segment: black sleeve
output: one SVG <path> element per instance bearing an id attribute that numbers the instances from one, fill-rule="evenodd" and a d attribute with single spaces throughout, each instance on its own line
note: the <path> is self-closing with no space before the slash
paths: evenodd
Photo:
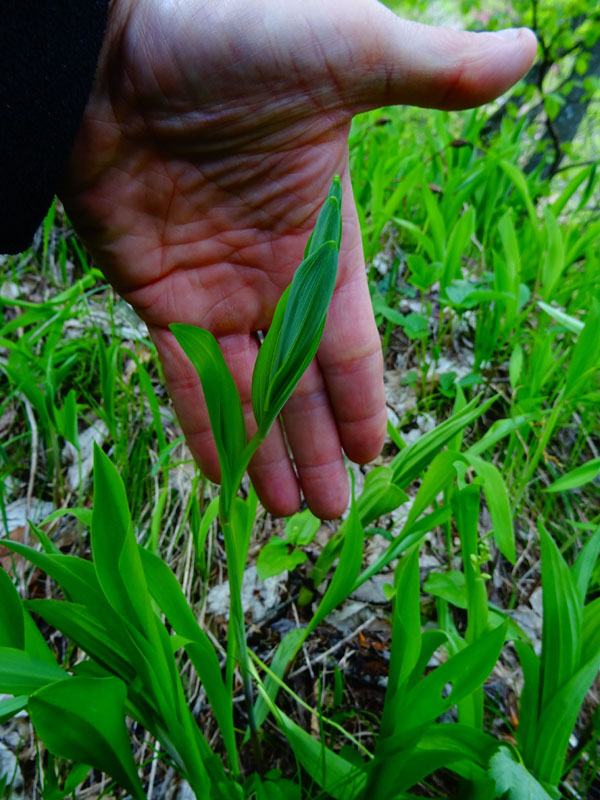
<path id="1" fill-rule="evenodd" d="M 16 253 L 28 247 L 36 229 L 51 203 L 61 174 L 66 165 L 92 84 L 104 33 L 109 0 L 3 0 L 0 12 L 0 252 Z"/>

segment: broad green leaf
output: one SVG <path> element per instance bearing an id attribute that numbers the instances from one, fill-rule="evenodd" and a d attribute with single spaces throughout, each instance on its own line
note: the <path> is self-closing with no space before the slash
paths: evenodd
<path id="1" fill-rule="evenodd" d="M 326 200 L 320 212 L 314 229 L 310 236 L 306 246 L 304 256 L 305 258 L 315 252 L 326 242 L 332 241 L 336 242 L 339 248 L 341 237 L 341 228 L 342 224 L 341 215 L 341 207 L 342 195 L 341 184 L 339 176 L 335 176 L 333 180 Z"/>
<path id="2" fill-rule="evenodd" d="M 395 456 L 390 465 L 393 472 L 393 483 L 402 488 L 407 486 L 431 463 L 433 459 L 452 438 L 458 432 L 465 428 L 486 412 L 496 399 L 492 398 L 479 405 L 480 397 L 476 396 L 463 409 L 411 444 Z"/>
<path id="3" fill-rule="evenodd" d="M 468 448 L 466 452 L 469 455 L 474 457 L 479 456 L 487 450 L 493 447 L 497 442 L 513 433 L 513 432 L 530 423 L 531 416 L 527 415 L 518 415 L 511 418 L 498 420 L 491 425 L 482 438 L 477 441 Z"/>
<path id="4" fill-rule="evenodd" d="M 541 543 L 543 606 L 542 652 L 541 663 L 541 708 L 544 709 L 559 690 L 576 672 L 580 666 L 582 613 L 580 598 L 571 573 L 556 544 L 543 525 L 538 523 Z"/>
<path id="5" fill-rule="evenodd" d="M 136 659 L 136 650 L 131 644 L 123 646 L 122 636 L 116 637 L 114 627 L 109 631 L 96 616 L 85 607 L 77 603 L 43 599 L 28 601 L 26 606 L 55 628 L 111 672 L 129 682 L 133 681 L 140 666 Z"/>
<path id="6" fill-rule="evenodd" d="M 199 375 L 208 411 L 211 427 L 215 440 L 220 465 L 224 491 L 231 497 L 238 488 L 233 485 L 240 463 L 240 458 L 246 446 L 246 431 L 244 417 L 238 391 L 218 344 L 213 335 L 208 331 L 189 325 L 177 323 L 170 326 L 172 332 Z"/>
<path id="7" fill-rule="evenodd" d="M 23 649 L 25 644 L 24 614 L 22 601 L 9 575 L 0 566 L 0 606 L 2 610 L 0 614 L 0 647 Z"/>
<path id="8" fill-rule="evenodd" d="M 0 700 L 0 724 L 3 724 L 14 717 L 19 712 L 26 708 L 28 700 L 27 695 L 22 695 L 4 700 Z"/>
<path id="9" fill-rule="evenodd" d="M 15 695 L 30 695 L 47 684 L 68 679 L 69 675 L 56 664 L 52 665 L 34 657 L 19 649 L 4 647 L 0 647 L 0 693 Z"/>
<path id="10" fill-rule="evenodd" d="M 218 723 L 230 758 L 233 764 L 237 763 L 237 754 L 232 713 L 232 700 L 227 691 L 222 678 L 219 661 L 214 648 L 207 635 L 200 627 L 187 601 L 175 576 L 162 559 L 140 547 L 140 554 L 147 581 L 155 600 L 175 632 L 185 639 L 185 648 L 203 685 Z"/>
<path id="11" fill-rule="evenodd" d="M 261 549 L 256 562 L 256 566 L 257 572 L 261 580 L 278 575 L 287 570 L 292 571 L 300 564 L 307 560 L 307 556 L 302 550 L 296 549 L 286 540 L 274 535 L 265 546 Z"/>
<path id="12" fill-rule="evenodd" d="M 559 478 L 543 491 L 550 492 L 554 492 L 567 491 L 584 485 L 594 480 L 600 473 L 600 458 L 595 458 L 572 470 Z"/>
<path id="13" fill-rule="evenodd" d="M 491 463 L 465 453 L 464 457 L 482 480 L 484 493 L 493 525 L 494 536 L 501 552 L 513 565 L 516 560 L 516 555 L 514 533 L 510 503 L 507 490 L 500 471 Z"/>
<path id="14" fill-rule="evenodd" d="M 168 667 L 160 656 L 161 647 L 157 632 L 159 623 L 151 607 L 151 599 L 143 570 L 131 519 L 124 484 L 116 469 L 99 447 L 94 447 L 94 504 L 91 535 L 91 541 L 94 565 L 100 586 L 112 608 L 132 626 L 136 628 L 155 650 L 155 660 L 153 667 L 165 678 Z"/>
<path id="15" fill-rule="evenodd" d="M 600 337 L 597 333 L 600 329 L 600 303 L 597 299 L 592 304 L 583 328 L 578 338 L 572 353 L 563 388 L 565 398 L 571 397 L 579 391 L 584 383 L 592 374 L 596 375 L 600 362 Z"/>
<path id="16" fill-rule="evenodd" d="M 295 273 L 287 295 L 283 295 L 279 302 L 273 321 L 259 351 L 253 375 L 252 396 L 253 410 L 260 430 L 265 434 L 275 420 L 317 351 L 325 324 L 326 314 L 335 286 L 339 250 L 337 242 L 329 241 L 324 243 L 301 263 Z"/>
<path id="17" fill-rule="evenodd" d="M 364 530 L 359 518 L 355 503 L 353 502 L 350 510 L 345 538 L 338 564 L 327 590 L 308 626 L 305 631 L 305 638 L 309 635 L 325 617 L 348 597 L 359 574 L 362 562 L 364 542 Z"/>
<path id="18" fill-rule="evenodd" d="M 433 654 L 443 645 L 447 643 L 448 637 L 444 631 L 435 629 L 423 631 L 421 637 L 421 648 L 418 659 L 406 686 L 410 689 L 414 687 L 422 677 Z"/>
<path id="19" fill-rule="evenodd" d="M 283 407 L 317 350 L 323 331 L 326 314 L 335 286 L 338 256 L 341 240 L 341 185 L 338 175 L 333 180 L 328 196 L 319 214 L 315 228 L 307 244 L 304 259 L 296 270 L 292 281 L 279 300 L 268 332 L 259 350 L 252 379 L 252 405 L 259 430 L 265 435 Z"/>
<path id="20" fill-rule="evenodd" d="M 521 344 L 517 343 L 514 347 L 511 354 L 509 364 L 509 379 L 511 388 L 513 392 L 517 389 L 521 376 L 523 365 L 523 350 Z"/>
<path id="21" fill-rule="evenodd" d="M 48 748 L 55 756 L 92 765 L 111 776 L 136 798 L 143 800 L 145 795 L 138 777 L 124 720 L 125 685 L 116 678 L 98 679 L 94 678 L 74 677 L 67 682 L 55 683 L 40 690 L 29 699 L 29 710 L 35 729 Z"/>
<path id="22" fill-rule="evenodd" d="M 517 732 L 517 738 L 520 750 L 526 761 L 531 767 L 538 734 L 538 719 L 540 708 L 540 677 L 541 665 L 540 660 L 536 655 L 531 646 L 522 641 L 515 641 L 515 647 L 523 671 L 524 685 L 519 700 L 519 726 Z"/>
<path id="23" fill-rule="evenodd" d="M 405 790 L 414 786 L 436 770 L 445 767 L 458 770 L 463 776 L 467 772 L 470 779 L 483 777 L 490 758 L 498 746 L 497 741 L 488 735 L 469 726 L 453 723 L 448 724 L 432 724 L 425 728 L 418 739 L 406 746 L 402 745 L 397 746 L 391 741 L 381 758 L 376 757 L 368 766 L 369 782 L 364 797 L 383 798 L 390 794 L 389 786 L 396 790 Z M 462 763 L 466 768 L 457 768 Z"/>
<path id="24" fill-rule="evenodd" d="M 537 215 L 534 204 L 532 200 L 526 178 L 524 174 L 519 167 L 505 160 L 501 160 L 499 164 L 521 195 L 525 204 L 529 217 L 533 231 L 537 231 L 539 226 Z"/>
<path id="25" fill-rule="evenodd" d="M 597 560 L 600 553 L 600 525 L 590 537 L 578 555 L 575 563 L 572 569 L 572 574 L 579 596 L 582 607 L 585 602 L 589 583 Z"/>
<path id="26" fill-rule="evenodd" d="M 376 519 L 394 510 L 408 500 L 407 494 L 395 483 L 393 471 L 389 467 L 379 466 L 370 471 L 366 476 L 362 492 L 357 500 L 357 508 L 360 519 L 363 525 L 367 525 Z"/>
<path id="27" fill-rule="evenodd" d="M 285 538 L 295 546 L 306 546 L 312 542 L 321 525 L 321 521 L 308 509 L 295 514 L 286 521 L 285 530 Z"/>
<path id="28" fill-rule="evenodd" d="M 387 550 L 366 568 L 360 574 L 351 590 L 353 592 L 366 581 L 405 552 L 413 545 L 417 543 L 430 531 L 448 522 L 452 517 L 451 507 L 447 505 L 435 510 L 410 526 L 411 528 L 403 527 L 402 531 L 389 546 Z"/>
<path id="29" fill-rule="evenodd" d="M 420 593 L 419 568 L 419 547 L 416 546 L 400 560 L 395 572 L 394 583 L 396 591 L 394 602 L 392 637 L 388 683 L 388 692 L 390 699 L 404 685 L 413 671 L 418 660 L 421 648 Z"/>
<path id="30" fill-rule="evenodd" d="M 508 748 L 502 747 L 491 757 L 489 772 L 495 783 L 497 795 L 503 797 L 507 793 L 507 800 L 552 800 L 551 796 L 547 793 L 539 783 L 522 764 L 514 760 Z"/>
<path id="31" fill-rule="evenodd" d="M 32 656 L 53 665 L 57 662 L 53 652 L 50 648 L 41 632 L 29 613 L 25 611 L 24 618 L 25 644 L 23 649 Z"/>
<path id="32" fill-rule="evenodd" d="M 392 735 L 405 692 L 406 685 L 418 661 L 421 649 L 420 593 L 419 578 L 419 547 L 415 546 L 412 551 L 401 559 L 395 572 L 394 586 L 396 590 L 394 600 L 392 624 L 392 639 L 389 672 L 380 732 L 380 743 Z"/>
<path id="33" fill-rule="evenodd" d="M 541 272 L 543 291 L 543 299 L 547 301 L 551 298 L 553 291 L 561 277 L 563 271 L 566 264 L 562 232 L 559 224 L 551 209 L 547 205 L 544 209 L 544 215 L 547 240 L 547 249 L 543 263 Z"/>
<path id="34" fill-rule="evenodd" d="M 578 319 L 568 314 L 561 309 L 549 305 L 541 301 L 538 301 L 538 306 L 554 319 L 573 333 L 580 334 L 584 327 L 584 323 Z"/>
<path id="35" fill-rule="evenodd" d="M 569 739 L 575 725 L 581 706 L 592 683 L 597 676 L 600 668 L 600 651 L 595 656 L 570 677 L 542 708 L 538 723 L 534 762 L 526 764 L 539 778 L 551 785 L 557 785 L 563 771 L 563 764 L 568 749 Z"/>
<path id="36" fill-rule="evenodd" d="M 406 520 L 404 528 L 408 529 L 421 515 L 435 499 L 455 478 L 453 466 L 456 461 L 460 461 L 462 457 L 460 453 L 450 450 L 444 450 L 434 457 L 422 479 L 421 484 Z"/>
<path id="37" fill-rule="evenodd" d="M 582 665 L 595 658 L 600 651 L 600 597 L 598 597 L 586 605 L 583 611 L 582 636 Z"/>
<path id="38" fill-rule="evenodd" d="M 435 260 L 444 262 L 446 246 L 447 235 L 445 223 L 441 213 L 439 204 L 434 194 L 428 187 L 424 187 L 421 192 L 427 213 L 427 219 L 435 249 Z"/>
<path id="39" fill-rule="evenodd" d="M 481 686 L 492 670 L 498 658 L 505 638 L 506 624 L 503 624 L 485 634 L 427 675 L 406 694 L 402 706 L 402 715 L 397 719 L 393 738 L 397 745 L 410 744 L 419 730 L 453 707 L 457 703 Z M 449 693 L 442 696 L 448 683 L 451 687 Z"/>
<path id="40" fill-rule="evenodd" d="M 446 248 L 445 257 L 444 270 L 441 282 L 442 287 L 447 286 L 450 281 L 454 279 L 462 276 L 461 269 L 462 259 L 465 254 L 465 250 L 469 244 L 475 229 L 475 208 L 469 205 L 469 208 L 459 217 L 450 234 Z"/>
<path id="41" fill-rule="evenodd" d="M 79 557 L 63 555 L 50 555 L 36 550 L 20 543 L 7 543 L 7 546 L 41 569 L 58 583 L 71 601 L 84 605 L 88 604 L 97 611 L 105 611 L 108 605 L 99 584 L 93 563 Z"/>
<path id="42" fill-rule="evenodd" d="M 358 800 L 365 786 L 366 778 L 364 770 L 346 760 L 317 740 L 299 726 L 279 709 L 277 716 L 280 729 L 289 741 L 295 756 L 305 769 L 316 781 L 328 795 L 336 800 Z"/>
<path id="43" fill-rule="evenodd" d="M 467 609 L 467 600 L 465 584 L 465 576 L 463 572 L 452 570 L 443 573 L 433 572 L 429 574 L 423 586 L 424 590 L 435 597 L 440 597 L 458 608 Z"/>

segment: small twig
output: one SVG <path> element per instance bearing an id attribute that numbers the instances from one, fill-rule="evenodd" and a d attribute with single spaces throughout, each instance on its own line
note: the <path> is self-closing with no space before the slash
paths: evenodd
<path id="1" fill-rule="evenodd" d="M 330 648 L 312 660 L 311 664 L 313 666 L 323 661 L 327 658 L 342 646 L 348 643 L 366 628 L 367 628 L 377 619 L 376 615 L 373 615 L 353 631 Z M 295 677 L 307 670 L 308 668 L 306 665 L 289 674 L 289 678 Z"/>
<path id="2" fill-rule="evenodd" d="M 153 792 L 156 773 L 159 758 L 160 744 L 157 740 L 155 743 L 155 749 L 154 756 L 151 763 L 151 768 L 148 782 L 147 795 L 147 800 L 152 800 L 152 796 Z"/>
<path id="3" fill-rule="evenodd" d="M 310 657 L 307 650 L 305 641 L 302 645 L 302 650 L 304 657 L 307 670 L 308 669 L 311 679 L 314 680 L 314 672 L 310 661 Z M 296 604 L 292 603 L 291 605 L 297 628 L 301 627 L 299 616 L 297 610 Z"/>

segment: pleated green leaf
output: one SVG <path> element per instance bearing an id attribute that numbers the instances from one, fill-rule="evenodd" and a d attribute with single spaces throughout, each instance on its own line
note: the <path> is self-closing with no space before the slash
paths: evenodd
<path id="1" fill-rule="evenodd" d="M 588 587 L 596 562 L 600 553 L 600 525 L 590 537 L 578 555 L 575 563 L 572 569 L 572 574 L 579 596 L 582 607 L 585 602 Z"/>
<path id="2" fill-rule="evenodd" d="M 25 644 L 24 615 L 22 601 L 11 579 L 4 569 L 0 568 L 0 606 L 2 610 L 0 614 L 0 646 L 12 648 L 23 649 Z"/>
<path id="3" fill-rule="evenodd" d="M 29 710 L 35 729 L 50 751 L 56 756 L 94 766 L 112 777 L 136 798 L 143 800 L 145 795 L 138 777 L 124 720 L 125 685 L 116 678 L 101 678 L 75 677 L 66 682 L 55 683 L 42 689 L 29 699 Z"/>
<path id="4" fill-rule="evenodd" d="M 97 579 L 104 595 L 114 610 L 146 635 L 152 636 L 153 625 L 149 594 L 140 561 L 124 485 L 120 475 L 107 456 L 95 444 L 94 449 L 94 501 L 91 536 L 91 542 Z"/>
<path id="5" fill-rule="evenodd" d="M 450 724 L 433 724 L 427 727 L 419 739 L 408 747 L 403 745 L 396 747 L 392 741 L 384 759 L 375 759 L 368 765 L 369 783 L 365 796 L 375 798 L 397 796 L 391 792 L 390 787 L 394 786 L 394 792 L 408 789 L 414 786 L 436 770 L 446 766 L 453 770 L 454 765 L 461 774 L 466 771 L 457 767 L 458 763 L 467 764 L 470 778 L 483 776 L 490 758 L 498 746 L 497 741 L 490 736 L 469 726 L 452 723 Z"/>
<path id="6" fill-rule="evenodd" d="M 344 542 L 337 567 L 325 594 L 306 630 L 306 636 L 315 629 L 319 623 L 348 597 L 359 574 L 362 562 L 364 542 L 364 530 L 359 518 L 355 503 L 353 501 L 351 508 Z"/>
<path id="7" fill-rule="evenodd" d="M 539 713 L 540 693 L 540 673 L 541 667 L 540 660 L 529 645 L 521 641 L 515 641 L 515 646 L 523 672 L 524 684 L 519 701 L 519 725 L 517 733 L 518 744 L 526 763 L 531 764 L 533 759 L 537 738 L 537 726 Z"/>
<path id="8" fill-rule="evenodd" d="M 484 403 L 478 406 L 480 398 L 478 395 L 458 412 L 434 429 L 418 439 L 395 456 L 390 465 L 394 475 L 394 483 L 403 488 L 407 486 L 431 463 L 433 459 L 452 438 L 484 413 L 494 402 L 496 398 L 491 398 Z"/>
<path id="9" fill-rule="evenodd" d="M 215 440 L 221 471 L 223 489 L 229 497 L 237 488 L 232 486 L 237 469 L 240 463 L 240 457 L 246 445 L 246 431 L 244 417 L 238 391 L 218 344 L 213 335 L 208 331 L 189 325 L 177 323 L 169 327 L 199 375 L 208 411 L 211 427 Z"/>
<path id="10" fill-rule="evenodd" d="M 204 631 L 200 628 L 175 576 L 166 564 L 158 557 L 140 547 L 140 555 L 145 573 L 152 595 L 174 631 L 184 639 L 184 646 L 203 685 L 222 734 L 225 745 L 232 763 L 237 763 L 237 754 L 233 721 L 233 711 L 232 700 L 227 691 L 222 676 L 218 658 L 213 645 Z"/>
<path id="11" fill-rule="evenodd" d="M 389 741 L 395 740 L 396 745 L 408 745 L 418 735 L 418 731 L 454 706 L 458 702 L 482 685 L 495 665 L 503 645 L 506 631 L 506 623 L 490 631 L 455 655 L 424 678 L 406 695 L 402 704 L 402 713 L 397 716 L 394 735 Z M 450 693 L 443 697 L 444 690 L 447 684 L 451 685 Z"/>
<path id="12" fill-rule="evenodd" d="M 50 625 L 59 630 L 86 653 L 104 667 L 128 681 L 133 681 L 140 667 L 136 650 L 131 643 L 124 648 L 121 636 L 116 637 L 114 625 L 109 631 L 105 626 L 105 621 L 83 606 L 77 603 L 46 599 L 28 601 L 27 606 Z"/>
<path id="13" fill-rule="evenodd" d="M 578 488 L 594 480 L 600 473 L 600 458 L 595 458 L 572 470 L 559 478 L 543 491 L 550 492 L 556 492 L 567 491 L 571 489 Z"/>
<path id="14" fill-rule="evenodd" d="M 272 324 L 259 351 L 253 376 L 252 391 L 252 401 L 255 417 L 260 430 L 265 434 L 278 415 L 316 353 L 324 329 L 326 314 L 333 292 L 337 273 L 338 245 L 334 242 L 325 242 L 318 250 L 306 258 L 297 269 L 288 293 L 284 292 L 276 310 Z"/>
<path id="15" fill-rule="evenodd" d="M 581 706 L 592 683 L 597 676 L 600 668 L 600 652 L 597 652 L 595 657 L 587 662 L 567 680 L 555 694 L 549 698 L 539 717 L 534 761 L 528 765 L 537 776 L 551 785 L 557 785 L 560 779 L 571 733 L 575 725 Z"/>
<path id="16" fill-rule="evenodd" d="M 499 470 L 491 463 L 467 454 L 463 456 L 482 480 L 485 497 L 493 524 L 494 537 L 502 554 L 513 564 L 516 560 L 515 537 L 509 498 L 505 483 Z"/>
<path id="17" fill-rule="evenodd" d="M 280 710 L 277 715 L 280 728 L 290 743 L 295 756 L 305 769 L 316 781 L 328 795 L 336 800 L 356 800 L 360 797 L 366 782 L 366 775 L 364 769 L 352 764 L 316 739 L 298 725 Z"/>
<path id="18" fill-rule="evenodd" d="M 542 653 L 541 662 L 541 708 L 544 709 L 562 686 L 576 673 L 580 666 L 582 614 L 580 598 L 571 573 L 556 544 L 543 525 L 539 524 L 541 543 L 543 606 Z"/>
<path id="19" fill-rule="evenodd" d="M 19 649 L 6 647 L 0 647 L 0 693 L 14 695 L 30 695 L 47 684 L 68 679 L 69 675 L 60 668 L 56 663 L 52 665 L 34 657 Z"/>
<path id="20" fill-rule="evenodd" d="M 583 610 L 582 639 L 582 663 L 584 664 L 595 658 L 600 651 L 600 596 L 587 604 Z"/>
<path id="21" fill-rule="evenodd" d="M 317 251 L 322 244 L 329 241 L 337 242 L 338 248 L 341 241 L 342 226 L 341 219 L 342 190 L 339 176 L 335 176 L 332 182 L 327 198 L 319 215 L 317 222 L 305 248 L 304 256 L 305 258 Z"/>
<path id="22" fill-rule="evenodd" d="M 19 696 L 0 701 L 0 724 L 3 724 L 14 717 L 19 712 L 26 708 L 28 699 L 26 695 L 21 695 Z"/>
<path id="23" fill-rule="evenodd" d="M 341 236 L 341 184 L 336 176 L 305 250 L 305 258 L 296 270 L 291 284 L 282 295 L 277 305 L 271 325 L 259 351 L 254 371 L 252 385 L 252 403 L 256 421 L 262 434 L 266 434 L 316 353 L 323 331 L 327 311 L 335 285 Z"/>
<path id="24" fill-rule="evenodd" d="M 392 624 L 392 639 L 389 672 L 380 732 L 380 742 L 384 741 L 386 737 L 393 734 L 397 715 L 405 693 L 406 684 L 418 661 L 421 649 L 420 597 L 419 570 L 419 547 L 415 546 L 412 551 L 401 559 L 395 572 L 395 591 Z"/>

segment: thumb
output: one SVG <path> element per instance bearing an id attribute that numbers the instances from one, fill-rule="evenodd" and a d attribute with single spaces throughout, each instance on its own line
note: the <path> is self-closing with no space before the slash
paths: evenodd
<path id="1" fill-rule="evenodd" d="M 355 63 L 361 70 L 360 80 L 355 72 L 352 103 L 357 111 L 384 105 L 402 104 L 451 110 L 473 107 L 494 99 L 523 77 L 532 65 L 537 51 L 537 41 L 534 34 L 527 28 L 477 33 L 430 26 L 398 18 L 383 5 L 373 3 L 369 8 L 369 26 L 361 25 L 362 32 L 354 41 L 361 41 L 360 53 L 354 53 Z"/>

